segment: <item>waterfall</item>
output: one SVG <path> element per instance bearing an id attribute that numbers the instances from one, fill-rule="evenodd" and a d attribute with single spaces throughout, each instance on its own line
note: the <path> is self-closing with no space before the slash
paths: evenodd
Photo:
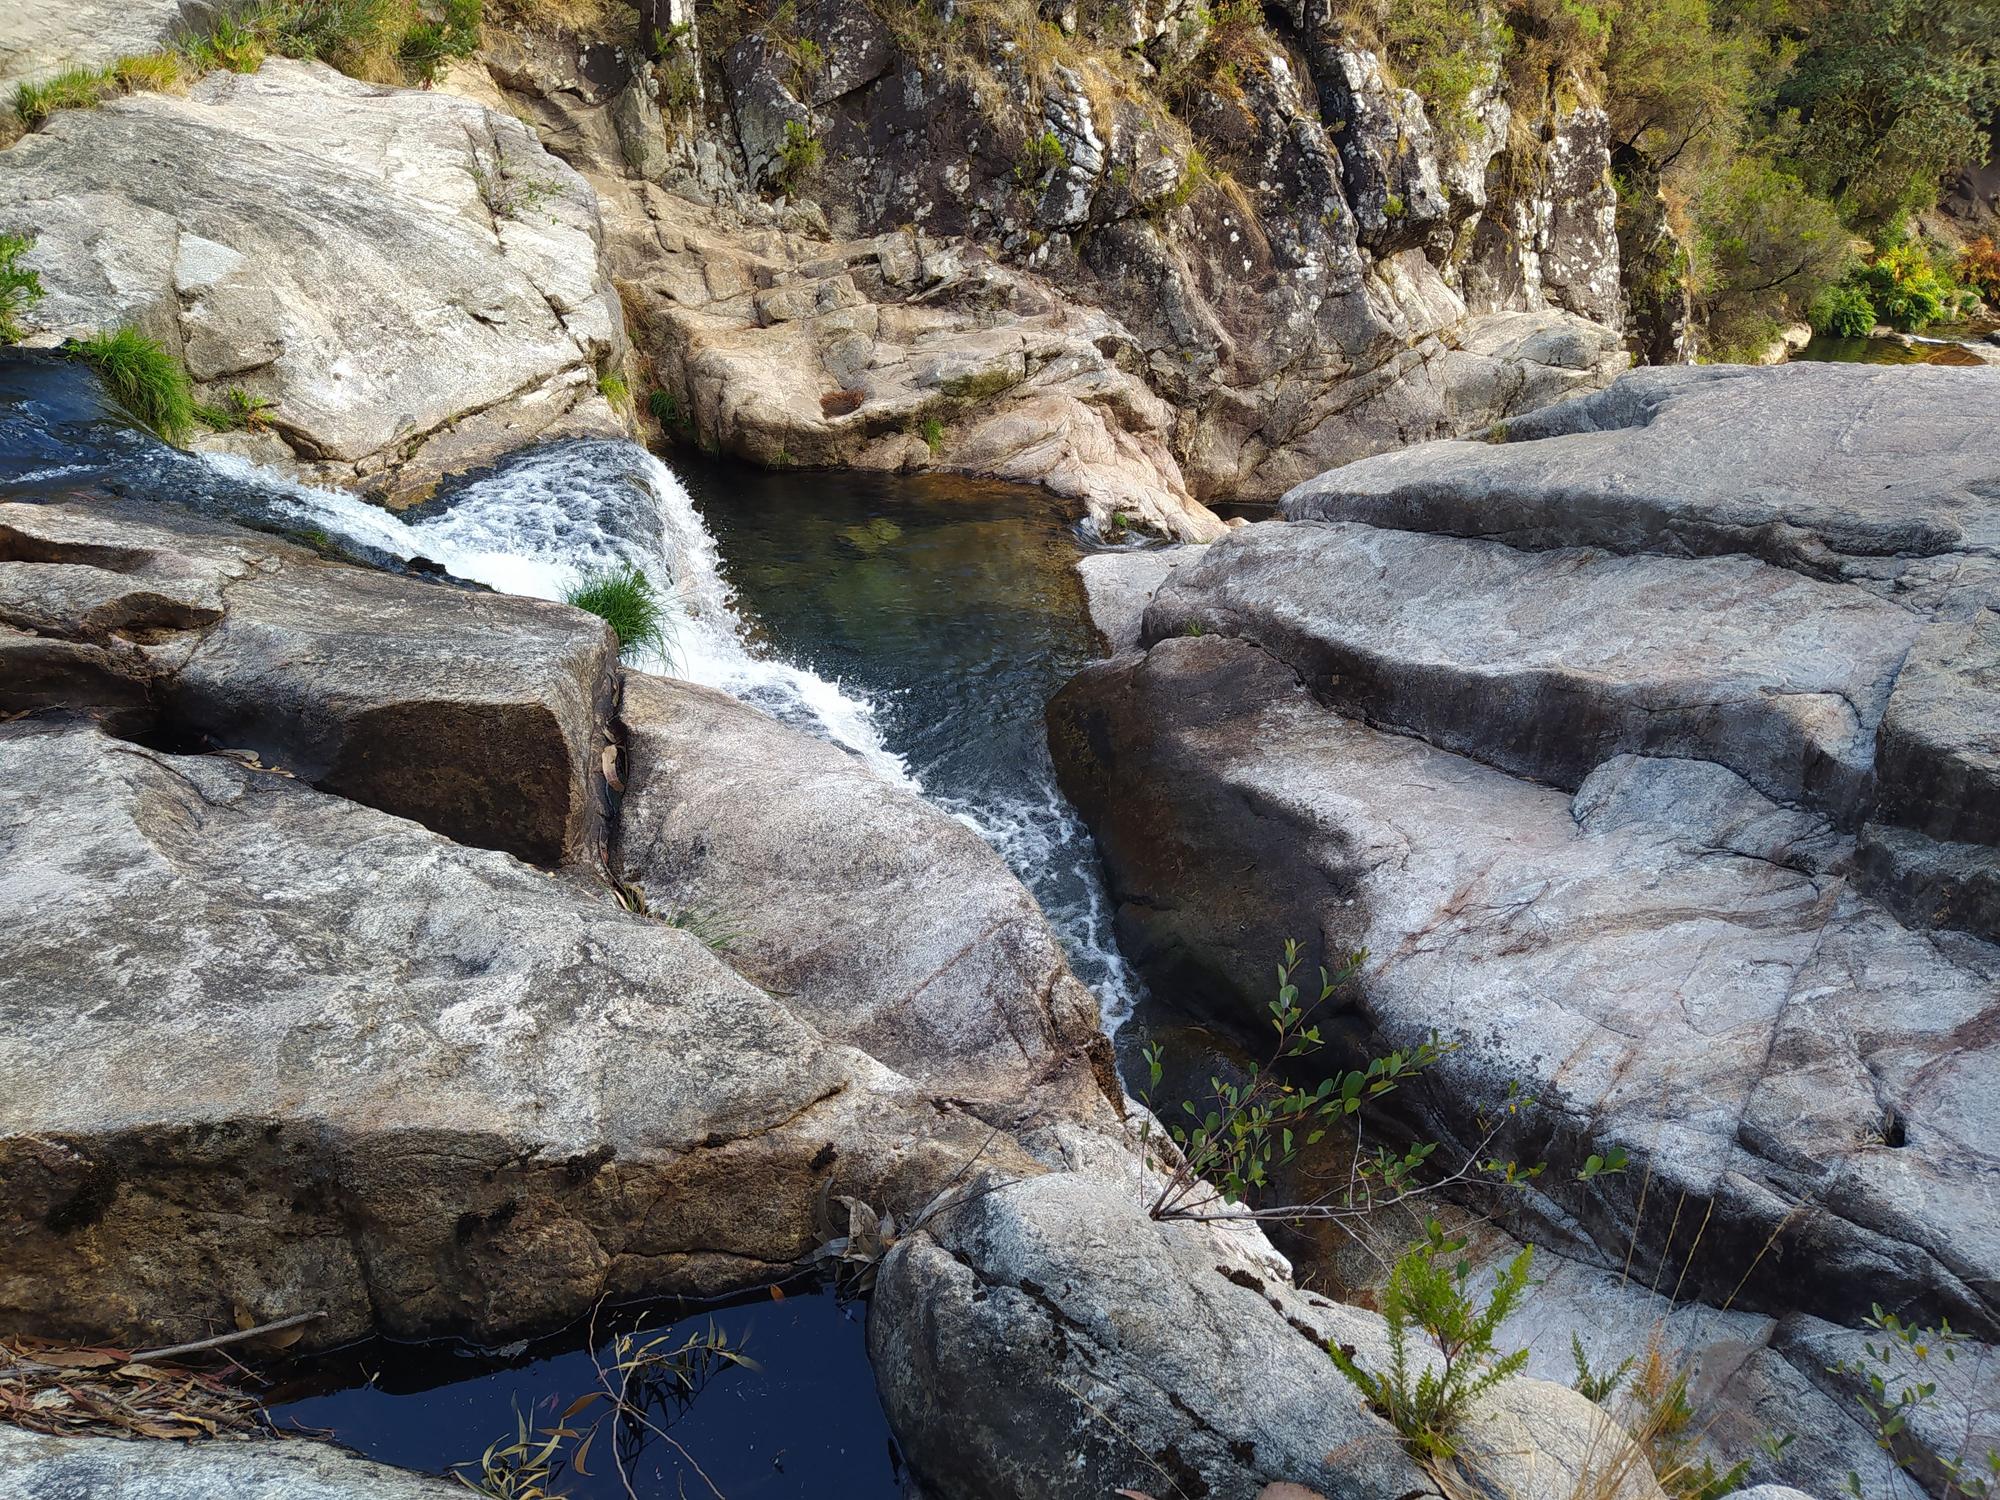
<path id="1" fill-rule="evenodd" d="M 1131 1012 L 1137 986 L 1111 934 L 1110 908 L 1091 839 L 1046 773 L 1026 798 L 924 788 L 886 740 L 868 695 L 761 648 L 738 611 L 714 541 L 684 485 L 662 461 L 632 442 L 581 439 L 524 451 L 443 494 L 407 519 L 347 493 L 294 484 L 237 457 L 210 455 L 205 463 L 234 489 L 260 491 L 259 504 L 290 524 L 324 531 L 363 551 L 434 562 L 459 577 L 518 595 L 560 600 L 586 573 L 616 567 L 637 567 L 668 606 L 671 621 L 667 656 L 635 658 L 635 665 L 715 688 L 852 752 L 886 778 L 928 799 L 984 837 L 1037 897 L 1081 978 L 1097 994 L 1107 1030 L 1114 1030 Z"/>
<path id="2" fill-rule="evenodd" d="M 459 577 L 517 595 L 559 600 L 588 572 L 633 566 L 647 577 L 670 614 L 666 657 L 640 652 L 633 664 L 717 689 L 858 754 L 889 780 L 920 792 L 902 759 L 884 744 L 873 706 L 865 697 L 753 645 L 724 578 L 715 544 L 680 479 L 656 457 L 635 444 L 614 440 L 580 440 L 524 451 L 451 492 L 410 521 L 350 494 L 282 481 L 242 459 L 214 455 L 208 462 L 230 478 L 259 484 L 269 492 L 271 508 L 290 519 L 403 559 L 426 558 Z"/>

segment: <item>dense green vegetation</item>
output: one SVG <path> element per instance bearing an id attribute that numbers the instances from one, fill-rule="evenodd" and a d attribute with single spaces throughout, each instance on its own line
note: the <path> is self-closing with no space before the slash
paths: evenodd
<path id="1" fill-rule="evenodd" d="M 128 326 L 65 343 L 65 349 L 93 366 L 114 398 L 136 417 L 169 442 L 183 443 L 196 421 L 195 403 L 187 373 L 173 354 L 136 328 Z"/>
<path id="2" fill-rule="evenodd" d="M 1914 329 L 1963 309 L 1958 252 L 1927 245 L 1910 226 L 1954 173 L 1986 160 L 1989 124 L 2000 107 L 2000 5 L 1994 0 L 1618 0 L 1611 8 L 1603 68 L 1619 183 L 1631 223 L 1664 222 L 1678 255 L 1666 273 L 1689 297 L 1708 334 L 1703 352 L 1715 357 L 1749 353 L 1770 340 L 1779 325 L 1816 310 L 1822 327 L 1852 329 L 1880 321 Z"/>
<path id="3" fill-rule="evenodd" d="M 1551 109 L 1600 102 L 1610 115 L 1622 239 L 1639 281 L 1634 300 L 1641 318 L 1685 306 L 1706 331 L 1701 348 L 1710 358 L 1750 353 L 1816 306 L 1844 327 L 1880 321 L 1911 329 L 1962 309 L 1964 288 L 1992 297 L 1980 252 L 1928 245 L 1912 226 L 1955 173 L 1984 161 L 2000 102 L 2000 0 L 1509 0 L 1498 10 L 1431 0 L 1351 0 L 1348 23 L 1384 53 L 1400 80 L 1419 91 L 1448 142 L 1500 56 L 1518 138 L 1537 130 Z"/>

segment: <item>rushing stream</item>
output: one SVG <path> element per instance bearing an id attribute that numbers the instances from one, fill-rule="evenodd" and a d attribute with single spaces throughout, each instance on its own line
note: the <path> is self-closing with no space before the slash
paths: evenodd
<path id="1" fill-rule="evenodd" d="M 184 455 L 131 428 L 76 366 L 43 356 L 0 356 L 0 497 L 52 498 L 73 487 L 176 500 L 206 513 L 289 534 L 334 553 L 409 571 L 438 571 L 513 593 L 560 599 L 586 571 L 628 565 L 644 571 L 675 617 L 668 657 L 636 664 L 713 686 L 845 748 L 981 832 L 1037 896 L 1114 1029 L 1132 1011 L 1136 986 L 1114 944 L 1094 847 L 1055 787 L 1042 728 L 1043 704 L 1097 650 L 1073 565 L 1082 544 L 1062 505 L 1036 490 L 966 481 L 805 472 L 771 474 L 695 460 L 678 474 L 631 442 L 578 440 L 529 450 L 446 486 L 424 506 L 398 516 L 348 494 L 291 483 L 238 458 Z M 888 1497 L 903 1481 L 867 1365 L 859 1309 L 814 1292 L 717 1308 L 662 1308 L 679 1338 L 716 1326 L 760 1365 L 706 1369 L 692 1399 L 663 1406 L 674 1441 L 635 1446 L 631 1472 L 641 1495 L 704 1495 L 703 1472 L 729 1497 Z M 512 1441 L 520 1419 L 543 1428 L 597 1380 L 582 1330 L 498 1352 L 374 1343 L 311 1365 L 273 1396 L 279 1421 L 324 1429 L 371 1457 L 435 1472 Z M 601 1447 L 588 1474 L 564 1477 L 579 1500 L 625 1493 Z"/>

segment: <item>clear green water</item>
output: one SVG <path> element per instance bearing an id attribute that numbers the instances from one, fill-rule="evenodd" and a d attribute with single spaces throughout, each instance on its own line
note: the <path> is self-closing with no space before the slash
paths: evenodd
<path id="1" fill-rule="evenodd" d="M 1114 946 L 1094 845 L 1056 789 L 1044 731 L 1043 706 L 1074 672 L 1101 652 L 1073 564 L 1087 546 L 1064 504 L 1036 489 L 956 478 L 806 471 L 773 473 L 675 455 L 670 461 L 714 537 L 739 615 L 768 648 L 871 702 L 882 737 L 931 799 L 986 834 L 1038 898 L 1068 948 L 1073 965 L 1116 1021 L 1133 1003 L 1132 981 Z"/>

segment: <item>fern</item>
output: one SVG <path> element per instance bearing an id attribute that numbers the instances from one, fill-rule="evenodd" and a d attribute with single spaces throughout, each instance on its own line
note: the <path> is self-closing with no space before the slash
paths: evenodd
<path id="1" fill-rule="evenodd" d="M 1448 1261 L 1465 1246 L 1464 1239 L 1447 1239 L 1434 1219 L 1426 1225 L 1426 1238 L 1402 1255 L 1392 1270 L 1381 1303 L 1388 1329 L 1390 1356 L 1386 1370 L 1372 1371 L 1361 1364 L 1354 1352 L 1334 1343 L 1328 1350 L 1336 1366 L 1378 1413 L 1391 1423 L 1418 1457 L 1443 1461 L 1456 1453 L 1455 1435 L 1477 1398 L 1524 1368 L 1529 1354 L 1524 1348 L 1499 1356 L 1493 1343 L 1499 1327 L 1522 1302 L 1529 1285 L 1534 1247 L 1526 1246 L 1499 1274 L 1483 1307 L 1469 1294 L 1470 1260 Z M 1410 1341 L 1413 1330 L 1429 1337 L 1443 1357 L 1439 1365 L 1427 1361 L 1413 1374 Z"/>

